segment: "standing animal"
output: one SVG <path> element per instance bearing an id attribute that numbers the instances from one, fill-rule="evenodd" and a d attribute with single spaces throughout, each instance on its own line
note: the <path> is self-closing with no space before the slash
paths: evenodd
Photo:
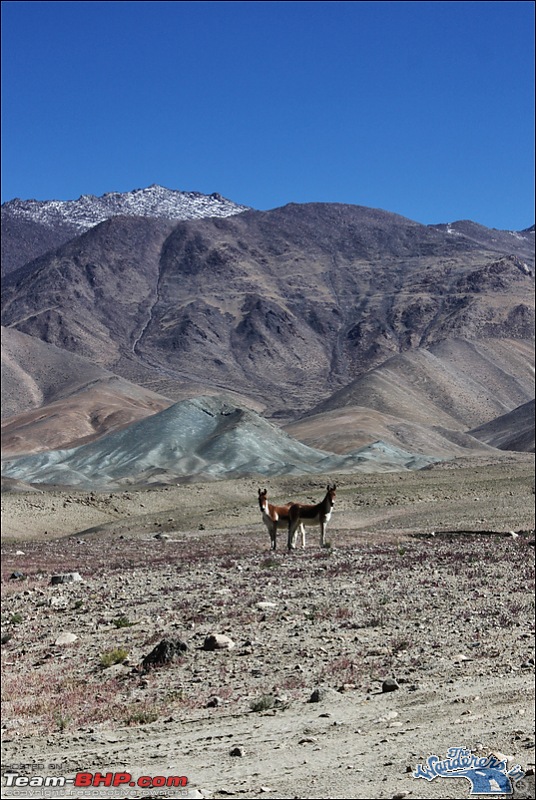
<path id="1" fill-rule="evenodd" d="M 263 521 L 267 528 L 270 536 L 271 544 L 271 549 L 276 550 L 277 540 L 277 530 L 280 528 L 287 528 L 289 524 L 289 513 L 290 503 L 280 506 L 274 505 L 268 502 L 266 489 L 262 490 L 258 488 L 258 499 Z M 305 531 L 303 525 L 299 524 L 302 538 L 302 548 L 305 547 Z"/>
<path id="2" fill-rule="evenodd" d="M 320 546 L 325 547 L 325 532 L 327 524 L 330 520 L 336 494 L 336 484 L 331 487 L 328 483 L 326 494 L 324 498 L 320 503 L 313 505 L 295 503 L 290 506 L 288 513 L 289 522 L 288 525 L 288 550 L 295 549 L 296 532 L 300 525 L 302 529 L 302 547 L 305 547 L 305 534 L 303 528 L 304 525 L 320 525 Z"/>

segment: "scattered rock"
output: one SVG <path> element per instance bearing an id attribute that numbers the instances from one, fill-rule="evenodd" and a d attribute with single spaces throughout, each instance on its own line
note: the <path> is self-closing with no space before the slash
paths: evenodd
<path id="1" fill-rule="evenodd" d="M 24 573 L 23 573 L 19 571 L 14 571 L 10 576 L 11 581 L 12 580 L 19 580 L 24 578 L 25 577 Z"/>
<path id="2" fill-rule="evenodd" d="M 221 634 L 210 634 L 205 639 L 203 646 L 203 650 L 208 651 L 212 651 L 220 649 L 231 649 L 235 647 L 234 641 L 228 636 Z"/>
<path id="3" fill-rule="evenodd" d="M 74 643 L 78 638 L 78 636 L 70 632 L 66 632 L 59 635 L 55 640 L 54 644 L 58 646 L 62 646 Z"/>
<path id="4" fill-rule="evenodd" d="M 515 758 L 511 755 L 506 755 L 500 751 L 496 750 L 492 750 L 494 751 L 490 751 L 490 755 L 492 755 L 498 759 L 499 761 L 503 761 L 507 762 L 515 760 L 513 759 Z"/>
<path id="5" fill-rule="evenodd" d="M 373 720 L 374 724 L 381 724 L 390 723 L 398 717 L 398 712 L 394 711 L 389 711 L 388 713 Z"/>
<path id="6" fill-rule="evenodd" d="M 71 572 L 51 576 L 50 583 L 52 585 L 57 585 L 61 584 L 75 582 L 79 582 L 83 580 L 78 572 Z"/>
<path id="7" fill-rule="evenodd" d="M 222 698 L 218 696 L 214 695 L 215 696 L 210 697 L 208 701 L 207 702 L 206 707 L 210 708 L 219 707 L 223 702 Z"/>
<path id="8" fill-rule="evenodd" d="M 382 691 L 383 693 L 395 691 L 400 688 L 398 682 L 393 678 L 389 678 L 382 682 Z"/>
<path id="9" fill-rule="evenodd" d="M 124 663 L 113 664 L 108 667 L 106 667 L 104 671 L 107 678 L 114 677 L 119 677 L 123 675 L 129 674 L 131 671 L 131 667 Z"/>
<path id="10" fill-rule="evenodd" d="M 245 750 L 244 748 L 240 746 L 235 746 L 237 747 L 232 748 L 229 754 L 230 756 L 235 757 L 243 757 L 245 754 Z"/>
<path id="11" fill-rule="evenodd" d="M 454 657 L 453 661 L 455 662 L 453 663 L 462 663 L 473 660 L 472 658 L 467 656 L 463 654 L 458 654 L 458 655 Z"/>
<path id="12" fill-rule="evenodd" d="M 231 784 L 215 763 L 204 790 L 220 786 L 233 796 L 261 793 L 261 785 L 269 786 L 270 758 L 253 774 L 249 768 L 254 756 L 251 744 L 233 745 L 246 725 L 256 746 L 269 749 L 277 761 L 277 749 L 293 748 L 299 774 L 291 794 L 329 792 L 329 775 L 324 784 L 316 760 L 343 744 L 333 759 L 342 785 L 359 785 L 360 752 L 374 753 L 377 765 L 390 761 L 377 792 L 387 798 L 419 795 L 420 782 L 411 779 L 417 765 L 435 751 L 443 758 L 453 738 L 437 750 L 430 747 L 429 730 L 459 731 L 463 745 L 487 756 L 493 743 L 527 769 L 534 752 L 525 741 L 531 721 L 526 693 L 534 664 L 531 619 L 518 610 L 529 607 L 530 574 L 517 542 L 493 538 L 497 570 L 482 535 L 462 535 L 446 543 L 440 535 L 434 541 L 438 577 L 415 569 L 415 564 L 430 564 L 424 542 L 411 539 L 412 558 L 401 558 L 395 573 L 390 569 L 389 550 L 364 536 L 356 548 L 353 533 L 343 530 L 327 576 L 318 571 L 328 561 L 313 542 L 297 560 L 278 554 L 279 570 L 267 569 L 263 526 L 252 520 L 256 509 L 236 527 L 236 535 L 245 534 L 245 551 L 237 555 L 235 537 L 223 528 L 209 537 L 197 537 L 193 521 L 185 534 L 179 524 L 177 553 L 162 560 L 163 545 L 151 537 L 158 532 L 135 522 L 125 538 L 87 535 L 83 555 L 76 539 L 38 544 L 28 547 L 28 561 L 13 557 L 6 571 L 8 578 L 17 561 L 31 581 L 6 581 L 6 611 L 11 642 L 2 648 L 2 656 L 16 667 L 17 687 L 23 686 L 17 671 L 26 661 L 29 680 L 71 673 L 87 683 L 87 694 L 80 692 L 82 714 L 88 701 L 104 710 L 88 732 L 88 718 L 64 717 L 66 730 L 44 729 L 39 758 L 64 751 L 105 752 L 105 763 L 122 763 L 126 743 L 140 766 L 155 763 L 154 774 L 188 774 L 179 754 L 187 752 L 188 764 L 206 763 L 206 752 L 237 753 L 227 766 L 234 774 Z M 32 731 L 25 716 L 9 734 L 9 757 L 16 763 L 31 763 Z M 472 622 L 465 637 L 446 623 L 454 602 L 470 584 Z M 78 565 L 87 583 L 49 586 L 50 576 Z M 127 649 L 132 661 L 97 670 L 99 653 Z M 385 679 L 394 643 L 409 642 L 408 658 Z M 209 633 L 215 651 L 225 630 L 237 645 L 229 652 L 202 652 Z M 72 644 L 54 646 L 55 638 L 75 627 L 79 638 Z M 389 677 L 400 694 L 385 702 L 380 696 Z M 318 610 L 314 624 L 303 624 L 303 610 L 315 602 Z M 265 693 L 272 696 L 259 702 L 260 714 L 247 714 L 250 702 Z M 319 777 L 313 789 L 298 782 L 313 770 Z M 453 663 L 464 650 L 476 654 L 472 664 Z M 489 710 L 493 730 L 474 719 Z M 119 731 L 113 748 L 103 746 L 111 729 Z M 123 618 L 139 622 L 133 628 L 111 624 Z M 120 711 L 113 717 L 106 712 L 109 696 Z M 343 501 L 352 509 L 353 494 L 348 491 Z M 10 615 L 21 615 L 21 624 L 9 623 Z M 257 624 L 262 615 L 278 624 Z M 254 524 L 261 528 L 260 540 L 253 538 Z M 197 494 L 195 485 L 176 492 Z M 280 692 L 290 695 L 282 711 Z M 437 791 L 456 791 L 453 782 Z M 507 593 L 512 585 L 520 586 L 513 597 Z M 263 796 L 278 794 L 277 784 Z M 238 573 L 237 559 L 241 558 L 244 572 Z M 452 726 L 455 716 L 464 723 Z"/>
<path id="13" fill-rule="evenodd" d="M 512 796 L 518 800 L 532 800 L 535 796 L 535 779 L 533 770 L 528 769 L 525 774 L 524 778 L 514 783 Z"/>
<path id="14" fill-rule="evenodd" d="M 142 665 L 143 669 L 147 670 L 155 666 L 160 666 L 171 662 L 188 650 L 188 645 L 180 640 L 173 640 L 163 639 L 143 660 Z"/>

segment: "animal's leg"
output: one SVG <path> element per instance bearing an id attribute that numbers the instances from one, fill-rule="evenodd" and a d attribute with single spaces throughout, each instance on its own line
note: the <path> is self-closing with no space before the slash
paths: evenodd
<path id="1" fill-rule="evenodd" d="M 265 520 L 265 524 L 270 537 L 270 545 L 272 550 L 276 550 L 276 528 L 271 521 Z"/>
<path id="2" fill-rule="evenodd" d="M 299 519 L 295 521 L 289 521 L 288 536 L 288 551 L 295 549 L 296 539 L 296 534 L 299 523 Z"/>
<path id="3" fill-rule="evenodd" d="M 320 544 L 321 548 L 325 548 L 325 532 L 326 526 L 324 522 L 320 522 L 321 533 L 320 538 Z"/>
<path id="4" fill-rule="evenodd" d="M 271 549 L 275 551 L 276 550 L 277 542 L 277 525 L 273 524 L 270 531 L 271 543 Z"/>
<path id="5" fill-rule="evenodd" d="M 301 531 L 302 549 L 305 549 L 306 544 L 305 541 L 305 527 L 303 523 L 300 524 Z"/>

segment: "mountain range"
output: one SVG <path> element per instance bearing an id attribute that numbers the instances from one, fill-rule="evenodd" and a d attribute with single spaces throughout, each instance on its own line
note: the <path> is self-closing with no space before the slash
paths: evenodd
<path id="1" fill-rule="evenodd" d="M 102 439 L 69 449 L 51 450 L 4 463 L 3 476 L 35 484 L 45 483 L 84 488 L 117 488 L 121 486 L 171 482 L 194 477 L 204 480 L 239 477 L 252 474 L 267 476 L 293 474 L 338 473 L 359 470 L 388 471 L 423 467 L 437 460 L 431 457 L 418 456 L 378 442 L 342 456 L 312 448 L 290 437 L 279 428 L 248 409 L 238 408 L 224 398 L 202 397 L 173 404 L 169 408 L 112 433 Z"/>
<path id="2" fill-rule="evenodd" d="M 209 216 L 224 217 L 244 211 L 247 207 L 228 200 L 217 193 L 206 195 L 201 193 L 172 190 L 156 185 L 123 193 L 111 192 L 99 197 L 92 195 L 83 195 L 77 200 L 61 201 L 53 200 L 43 201 L 14 199 L 2 205 L 2 248 L 1 253 L 2 275 L 51 250 L 100 223 L 114 216 L 140 216 L 180 220 L 202 218 Z"/>
<path id="3" fill-rule="evenodd" d="M 3 452 L 8 459 L 57 448 L 85 446 L 162 414 L 182 400 L 224 396 L 242 412 L 264 417 L 310 448 L 342 456 L 379 440 L 392 450 L 393 466 L 401 463 L 396 451 L 442 459 L 495 447 L 530 449 L 530 435 L 518 431 L 528 420 L 526 408 L 534 396 L 534 229 L 510 232 L 491 229 L 466 221 L 426 226 L 387 211 L 333 203 L 292 204 L 268 211 L 255 211 L 215 196 L 153 188 L 65 202 L 11 201 L 2 206 L 3 286 Z M 484 426 L 495 425 L 493 436 Z"/>

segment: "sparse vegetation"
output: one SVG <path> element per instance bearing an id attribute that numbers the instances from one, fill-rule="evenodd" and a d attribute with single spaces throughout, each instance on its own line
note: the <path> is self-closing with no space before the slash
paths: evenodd
<path id="1" fill-rule="evenodd" d="M 130 712 L 125 718 L 125 725 L 141 725 L 153 723 L 159 718 L 159 713 L 155 710 L 145 709 L 143 710 L 138 710 Z"/>
<path id="2" fill-rule="evenodd" d="M 128 651 L 123 648 L 118 647 L 101 654 L 99 662 L 102 668 L 107 668 L 115 664 L 122 663 L 128 656 Z"/>
<path id="3" fill-rule="evenodd" d="M 409 646 L 409 641 L 404 638 L 395 638 L 391 643 L 391 652 L 393 656 L 404 651 L 408 650 Z"/>
<path id="4" fill-rule="evenodd" d="M 270 557 L 263 560 L 260 565 L 262 569 L 272 570 L 273 569 L 278 569 L 280 566 L 280 562 L 275 558 Z"/>
<path id="5" fill-rule="evenodd" d="M 59 712 L 54 712 L 54 718 L 57 726 L 57 730 L 62 733 L 68 728 L 70 720 L 69 718 L 64 716 Z"/>
<path id="6" fill-rule="evenodd" d="M 260 712 L 272 709 L 275 705 L 275 699 L 273 695 L 265 694 L 259 698 L 253 701 L 251 701 L 250 705 L 251 711 L 256 712 Z"/>
<path id="7" fill-rule="evenodd" d="M 123 615 L 119 617 L 112 620 L 113 625 L 117 628 L 122 628 L 131 627 L 137 624 L 136 622 L 131 622 L 127 616 Z"/>

